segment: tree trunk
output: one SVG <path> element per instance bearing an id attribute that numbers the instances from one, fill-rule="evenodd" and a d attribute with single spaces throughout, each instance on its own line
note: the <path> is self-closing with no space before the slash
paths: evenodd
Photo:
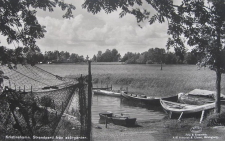
<path id="1" fill-rule="evenodd" d="M 220 113 L 221 108 L 220 104 L 221 106 L 220 101 L 220 97 L 221 93 L 220 95 L 221 89 L 221 74 L 220 69 L 217 69 L 216 72 L 216 93 L 215 108 L 215 113 Z"/>
<path id="2" fill-rule="evenodd" d="M 221 69 L 220 71 L 221 67 L 220 69 L 221 65 L 220 51 L 221 43 L 221 25 L 222 25 L 220 21 L 218 19 L 218 23 L 219 23 L 216 30 L 217 32 L 217 38 L 216 43 L 217 41 L 216 56 L 215 62 L 216 66 L 216 93 L 215 108 L 215 113 L 220 113 L 221 106 L 220 105 L 220 99 L 221 85 L 220 87 L 221 83 Z"/>

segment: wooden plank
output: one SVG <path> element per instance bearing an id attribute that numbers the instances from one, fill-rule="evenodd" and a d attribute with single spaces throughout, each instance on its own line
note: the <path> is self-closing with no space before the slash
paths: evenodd
<path id="1" fill-rule="evenodd" d="M 183 112 L 182 112 L 179 117 L 178 120 L 179 122 L 183 114 Z"/>
<path id="2" fill-rule="evenodd" d="M 201 123 L 203 119 L 205 110 L 203 110 L 201 115 L 200 122 Z"/>
<path id="3" fill-rule="evenodd" d="M 172 117 L 172 111 L 170 111 L 169 114 L 170 120 Z"/>

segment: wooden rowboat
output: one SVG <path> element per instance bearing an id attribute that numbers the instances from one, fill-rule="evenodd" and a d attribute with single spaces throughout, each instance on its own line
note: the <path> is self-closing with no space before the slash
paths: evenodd
<path id="1" fill-rule="evenodd" d="M 102 112 L 104 113 L 99 113 L 100 119 L 102 121 L 109 122 L 107 123 L 112 123 L 116 125 L 129 126 L 134 126 L 136 122 L 136 118 L 131 118 L 126 116 L 120 115 L 114 115 L 113 113 L 109 112 Z"/>
<path id="2" fill-rule="evenodd" d="M 174 102 L 163 100 L 161 98 L 160 102 L 164 110 L 165 109 L 167 111 L 180 114 L 183 112 L 185 114 L 191 113 L 202 112 L 203 110 L 207 110 L 214 109 L 215 107 L 215 103 L 209 103 L 202 105 L 196 105 L 184 104 L 176 102 Z"/>
<path id="3" fill-rule="evenodd" d="M 160 98 L 158 97 L 152 97 L 144 95 L 131 94 L 126 92 L 127 91 L 122 91 L 121 94 L 124 98 L 131 100 L 135 100 L 135 101 L 147 103 L 152 104 L 159 104 L 159 102 Z"/>
<path id="4" fill-rule="evenodd" d="M 107 96 L 120 97 L 121 95 L 121 93 L 112 91 L 110 90 L 105 90 L 95 89 L 97 90 L 93 90 L 94 95 L 103 95 Z"/>
<path id="5" fill-rule="evenodd" d="M 173 113 L 174 114 L 180 115 L 178 120 L 180 120 L 183 114 L 194 114 L 192 115 L 200 113 L 201 115 L 200 123 L 202 121 L 204 114 L 205 111 L 207 111 L 211 110 L 215 108 L 215 104 L 214 102 L 206 103 L 202 105 L 197 105 L 185 104 L 172 101 L 170 101 L 166 100 L 166 98 L 164 99 L 160 99 L 160 103 L 163 108 L 165 111 L 165 112 L 169 114 L 170 118 L 171 118 Z"/>
<path id="6" fill-rule="evenodd" d="M 157 106 L 160 105 L 160 97 L 155 97 L 143 95 L 131 94 L 128 93 L 124 91 L 122 91 L 121 94 L 123 97 L 129 100 L 137 101 L 138 102 L 142 102 L 149 105 L 153 105 Z M 177 95 L 175 96 L 167 97 L 167 99 L 172 99 L 170 100 L 176 101 L 178 100 L 178 96 Z"/>
<path id="7" fill-rule="evenodd" d="M 187 93 L 180 93 L 178 94 L 178 98 L 180 103 L 196 105 L 200 105 L 211 102 L 215 102 L 216 92 L 214 91 L 205 90 L 199 89 L 195 89 Z M 221 103 L 225 103 L 225 95 L 221 94 L 221 95 L 220 99 Z"/>

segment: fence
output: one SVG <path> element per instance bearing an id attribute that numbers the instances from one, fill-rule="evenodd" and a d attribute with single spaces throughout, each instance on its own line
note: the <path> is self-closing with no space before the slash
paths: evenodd
<path id="1" fill-rule="evenodd" d="M 56 136 L 60 135 L 65 138 L 69 136 L 84 137 L 88 140 L 90 139 L 91 126 L 90 105 L 88 101 L 89 96 L 88 93 L 87 81 L 88 77 L 81 77 L 74 79 L 70 79 L 57 76 L 39 68 L 35 66 L 27 66 L 17 65 L 17 67 L 9 69 L 7 66 L 0 66 L 0 70 L 2 70 L 6 79 L 4 79 L 4 83 L 5 89 L 0 96 L 1 105 L 0 111 L 1 121 L 3 126 L 0 129 L 4 134 L 0 138 L 5 138 L 10 136 L 8 135 L 21 135 L 23 140 L 30 139 L 37 139 L 45 136 L 52 140 L 56 139 Z M 67 110 L 71 102 L 76 102 L 77 107 L 75 107 L 73 112 Z M 65 123 L 70 126 L 74 129 L 66 129 Z M 71 122 L 71 118 L 75 119 L 75 122 Z M 72 101 L 75 96 L 78 100 Z M 64 131 L 62 135 L 62 126 Z M 72 113 L 71 115 L 65 112 Z"/>

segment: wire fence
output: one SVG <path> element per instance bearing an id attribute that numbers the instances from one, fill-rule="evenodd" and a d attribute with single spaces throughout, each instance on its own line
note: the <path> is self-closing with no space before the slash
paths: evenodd
<path id="1" fill-rule="evenodd" d="M 17 68 L 9 68 L 6 66 L 0 66 L 0 70 L 4 73 L 4 91 L 0 95 L 1 106 L 0 111 L 1 124 L 0 129 L 3 133 L 0 137 L 6 139 L 10 136 L 20 135 L 24 138 L 20 140 L 39 139 L 45 136 L 52 140 L 58 140 L 55 138 L 59 135 L 65 139 L 72 136 L 79 137 L 83 137 L 82 140 L 88 139 L 90 132 L 90 128 L 89 121 L 91 120 L 88 112 L 88 98 L 87 77 L 82 77 L 75 79 L 64 78 L 53 74 L 35 66 L 27 66 L 17 65 Z M 76 106 L 69 110 L 71 103 L 75 103 Z M 74 138 L 70 139 L 74 141 Z"/>

